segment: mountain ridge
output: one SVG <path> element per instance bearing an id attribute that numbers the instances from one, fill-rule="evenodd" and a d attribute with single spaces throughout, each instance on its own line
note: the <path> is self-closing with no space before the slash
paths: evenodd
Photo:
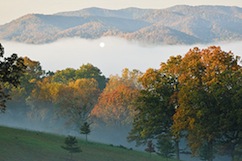
<path id="1" fill-rule="evenodd" d="M 242 40 L 242 8 L 234 6 L 209 6 L 204 5 L 200 6 L 179 5 L 163 9 L 154 9 L 128 8 L 116 10 L 105 9 L 96 7 L 81 9 L 81 10 L 65 12 L 60 12 L 51 15 L 37 14 L 28 14 L 6 24 L 0 26 L 0 39 L 11 41 L 16 41 L 25 43 L 40 44 L 53 42 L 59 39 L 74 37 L 89 39 L 96 39 L 105 36 L 111 36 L 123 38 L 134 41 L 151 44 L 184 44 L 211 43 L 221 41 Z"/>

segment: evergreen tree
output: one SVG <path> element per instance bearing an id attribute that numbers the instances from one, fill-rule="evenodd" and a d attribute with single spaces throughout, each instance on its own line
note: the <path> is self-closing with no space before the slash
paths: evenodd
<path id="1" fill-rule="evenodd" d="M 91 130 L 90 129 L 90 124 L 86 123 L 88 122 L 83 122 L 85 123 L 81 126 L 80 131 L 81 134 L 85 134 L 86 138 L 86 142 L 87 140 L 87 135 L 90 134 Z"/>
<path id="2" fill-rule="evenodd" d="M 81 150 L 79 146 L 78 147 L 78 142 L 76 138 L 77 137 L 69 136 L 65 138 L 65 146 L 61 146 L 61 147 L 69 152 L 71 157 L 70 160 L 74 159 L 73 158 L 73 153 L 77 153 L 81 152 Z"/>

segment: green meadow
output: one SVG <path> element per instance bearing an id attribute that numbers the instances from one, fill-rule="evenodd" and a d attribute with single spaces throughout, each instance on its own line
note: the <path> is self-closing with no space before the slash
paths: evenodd
<path id="1" fill-rule="evenodd" d="M 17 129 L 0 126 L 0 160 L 3 161 L 70 161 L 70 154 L 65 150 L 60 147 L 64 145 L 65 136 L 58 135 L 39 132 Z M 127 149 L 121 146 L 116 146 L 91 142 L 87 142 L 81 139 L 78 139 L 78 143 L 81 148 L 82 152 L 73 154 L 73 161 L 176 161 L 171 159 L 163 158 L 155 154 L 150 155 L 149 153 Z"/>

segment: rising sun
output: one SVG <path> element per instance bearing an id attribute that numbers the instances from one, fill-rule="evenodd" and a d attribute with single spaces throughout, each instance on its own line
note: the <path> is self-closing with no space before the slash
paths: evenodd
<path id="1" fill-rule="evenodd" d="M 102 42 L 98 45 L 102 48 L 105 47 L 105 43 L 103 42 Z"/>

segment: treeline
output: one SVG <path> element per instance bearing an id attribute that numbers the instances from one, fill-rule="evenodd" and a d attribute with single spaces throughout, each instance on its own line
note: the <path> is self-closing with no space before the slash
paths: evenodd
<path id="1" fill-rule="evenodd" d="M 196 48 L 190 49 L 184 57 L 179 55 L 170 57 L 166 62 L 161 64 L 159 69 L 148 69 L 145 73 L 135 70 L 124 69 L 122 75 L 112 75 L 107 79 L 99 69 L 91 64 L 84 64 L 78 69 L 69 68 L 54 72 L 47 72 L 43 71 L 39 62 L 30 59 L 26 57 L 23 60 L 26 67 L 24 74 L 20 79 L 20 86 L 15 87 L 4 82 L 4 88 L 10 95 L 12 100 L 7 103 L 11 109 L 16 108 L 21 108 L 28 118 L 36 121 L 41 120 L 48 120 L 56 118 L 62 118 L 69 126 L 76 127 L 77 131 L 83 123 L 88 122 L 119 126 L 131 125 L 132 129 L 127 137 L 129 141 L 134 141 L 139 145 L 149 143 L 149 145 L 155 144 L 157 154 L 167 157 L 173 157 L 174 155 L 179 159 L 180 150 L 179 146 L 180 140 L 185 138 L 187 142 L 192 154 L 198 156 L 203 160 L 212 161 L 215 154 L 222 155 L 230 155 L 233 161 L 240 160 L 242 154 L 242 70 L 239 57 L 233 55 L 233 53 L 222 51 L 220 47 L 211 46 L 206 49 L 202 49 Z"/>

